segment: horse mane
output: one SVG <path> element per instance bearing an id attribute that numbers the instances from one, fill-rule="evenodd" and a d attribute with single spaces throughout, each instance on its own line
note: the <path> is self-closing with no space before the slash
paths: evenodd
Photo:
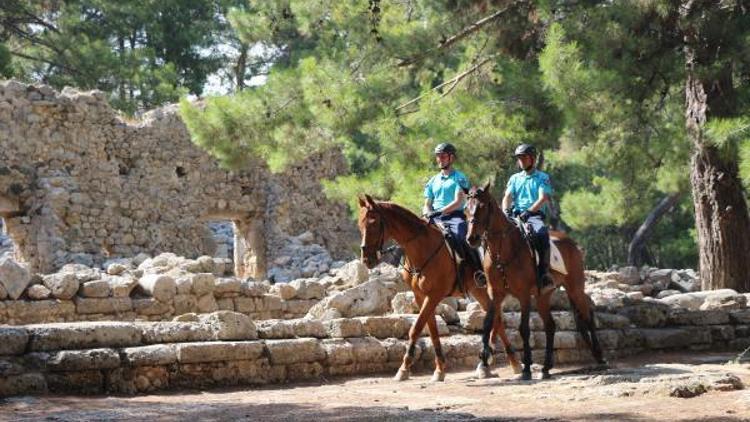
<path id="1" fill-rule="evenodd" d="M 427 225 L 427 223 L 415 214 L 409 210 L 397 204 L 392 202 L 382 201 L 376 201 L 377 206 L 392 212 L 403 219 L 408 221 L 408 224 L 412 225 L 423 226 Z"/>

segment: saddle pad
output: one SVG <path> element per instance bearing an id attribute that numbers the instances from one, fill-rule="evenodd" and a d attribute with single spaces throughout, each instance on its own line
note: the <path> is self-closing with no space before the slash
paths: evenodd
<path id="1" fill-rule="evenodd" d="M 555 243 L 556 239 L 551 237 L 550 240 L 550 269 L 560 273 L 564 275 L 568 274 L 562 257 L 560 252 Z"/>

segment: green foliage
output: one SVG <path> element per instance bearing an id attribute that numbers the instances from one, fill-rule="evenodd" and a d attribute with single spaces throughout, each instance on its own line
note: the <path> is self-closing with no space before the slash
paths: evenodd
<path id="1" fill-rule="evenodd" d="M 9 78 L 13 75 L 12 64 L 11 62 L 12 58 L 10 52 L 5 44 L 0 43 L 0 76 L 7 78 Z"/>

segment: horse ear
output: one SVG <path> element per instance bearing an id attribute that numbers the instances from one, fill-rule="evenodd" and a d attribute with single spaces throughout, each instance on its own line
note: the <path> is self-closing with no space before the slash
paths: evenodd
<path id="1" fill-rule="evenodd" d="M 367 203 L 370 207 L 374 207 L 376 206 L 375 202 L 371 196 L 367 194 L 365 194 L 365 198 Z"/>
<path id="2" fill-rule="evenodd" d="M 362 196 L 360 195 L 357 196 L 358 202 L 361 208 L 365 208 L 366 207 L 366 203 Z"/>
<path id="3" fill-rule="evenodd" d="M 482 189 L 484 192 L 488 192 L 490 187 L 490 183 L 488 180 L 483 187 Z"/>

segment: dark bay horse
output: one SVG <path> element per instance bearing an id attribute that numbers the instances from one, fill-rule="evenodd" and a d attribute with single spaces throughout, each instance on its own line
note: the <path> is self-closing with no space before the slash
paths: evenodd
<path id="1" fill-rule="evenodd" d="M 419 316 L 409 332 L 409 345 L 395 379 L 399 381 L 409 379 L 409 371 L 415 357 L 416 343 L 426 324 L 435 352 L 435 370 L 432 381 L 443 381 L 445 376 L 445 359 L 441 346 L 435 316 L 435 307 L 446 297 L 460 294 L 456 281 L 457 266 L 445 244 L 445 239 L 442 232 L 406 209 L 394 203 L 375 201 L 369 196 L 358 198 L 360 206 L 358 224 L 362 235 L 361 252 L 361 259 L 368 268 L 372 268 L 379 263 L 382 249 L 385 242 L 392 239 L 402 247 L 405 257 L 405 266 L 402 272 L 402 278 L 411 289 L 420 308 Z M 508 362 L 516 373 L 520 372 L 520 366 L 512 346 L 506 334 L 499 302 L 492 304 L 485 288 L 480 288 L 475 284 L 472 269 L 461 275 L 464 287 L 479 303 L 484 310 L 490 313 L 488 307 L 492 305 L 498 307 L 491 320 L 485 319 L 486 341 L 491 337 L 493 346 L 498 335 L 505 346 Z"/>
<path id="2" fill-rule="evenodd" d="M 489 377 L 488 358 L 492 352 L 489 343 L 488 322 L 494 319 L 493 313 L 499 308 L 494 304 L 501 303 L 508 293 L 519 299 L 521 307 L 521 321 L 519 330 L 524 343 L 522 380 L 531 380 L 531 349 L 529 343 L 530 330 L 529 325 L 530 304 L 532 293 L 536 298 L 537 309 L 544 323 L 546 342 L 544 365 L 542 371 L 542 378 L 550 378 L 549 370 L 553 367 L 553 351 L 555 324 L 550 309 L 551 292 L 539 296 L 536 285 L 536 260 L 520 230 L 501 210 L 496 201 L 489 192 L 489 183 L 483 187 L 471 189 L 466 206 L 466 212 L 469 223 L 467 237 L 469 244 L 476 247 L 484 239 L 486 249 L 483 264 L 488 278 L 489 294 L 494 306 L 489 306 L 484 324 L 482 361 L 480 365 Z M 606 364 L 596 333 L 593 305 L 584 289 L 585 280 L 583 254 L 574 241 L 560 232 L 552 232 L 552 236 L 561 254 L 567 271 L 567 275 L 551 270 L 556 286 L 563 285 L 571 303 L 578 331 L 589 346 L 596 361 L 602 365 Z"/>

